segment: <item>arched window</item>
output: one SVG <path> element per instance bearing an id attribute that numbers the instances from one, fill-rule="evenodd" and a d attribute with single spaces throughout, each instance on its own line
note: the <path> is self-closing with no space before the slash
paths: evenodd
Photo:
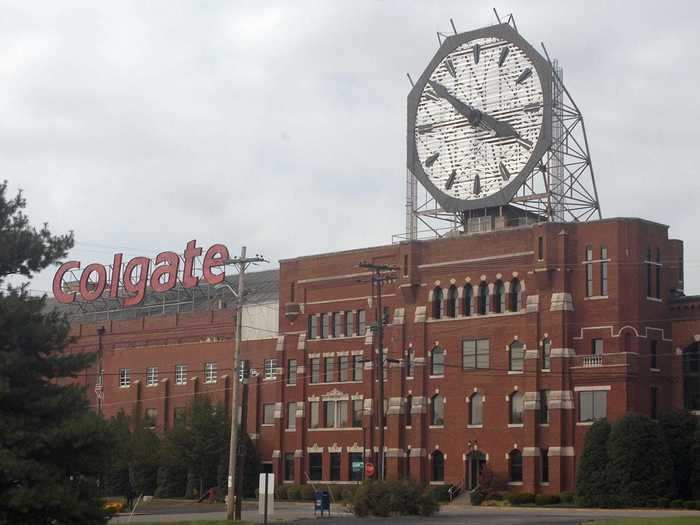
<path id="1" fill-rule="evenodd" d="M 684 405 L 687 410 L 695 411 L 700 410 L 700 343 L 696 342 L 683 351 L 683 371 L 684 393 Z"/>
<path id="2" fill-rule="evenodd" d="M 510 399 L 510 424 L 523 424 L 523 393 L 515 391 L 511 394 Z"/>
<path id="3" fill-rule="evenodd" d="M 444 398 L 439 394 L 435 394 L 431 399 L 431 408 L 430 412 L 431 418 L 431 426 L 444 426 Z"/>
<path id="4" fill-rule="evenodd" d="M 509 302 L 508 308 L 512 312 L 517 312 L 520 310 L 520 306 L 521 286 L 518 279 L 514 278 L 510 283 Z"/>
<path id="5" fill-rule="evenodd" d="M 506 305 L 506 301 L 505 286 L 501 280 L 497 280 L 495 284 L 493 300 L 494 304 L 494 313 L 504 313 Z"/>
<path id="6" fill-rule="evenodd" d="M 478 293 L 479 291 L 478 300 L 478 311 L 479 315 L 485 315 L 487 311 L 488 297 L 488 286 L 486 282 L 481 282 L 479 286 Z"/>
<path id="7" fill-rule="evenodd" d="M 511 482 L 522 482 L 523 476 L 523 470 L 522 455 L 520 451 L 514 448 L 509 454 L 509 476 Z"/>
<path id="8" fill-rule="evenodd" d="M 525 352 L 523 343 L 518 341 L 514 341 L 510 346 L 509 351 L 509 371 L 523 371 L 524 358 Z"/>
<path id="9" fill-rule="evenodd" d="M 408 395 L 406 398 L 406 411 L 405 416 L 406 426 L 408 427 L 412 426 L 412 413 L 411 415 L 413 402 L 412 401 L 412 395 Z"/>
<path id="10" fill-rule="evenodd" d="M 433 298 L 432 311 L 434 319 L 438 319 L 442 318 L 444 304 L 443 299 L 443 291 L 441 287 L 436 287 L 433 291 Z"/>
<path id="11" fill-rule="evenodd" d="M 463 308 L 464 316 L 470 316 L 472 312 L 473 288 L 471 284 L 468 283 L 464 285 L 463 292 L 464 297 L 463 298 Z"/>
<path id="12" fill-rule="evenodd" d="M 444 481 L 444 456 L 442 452 L 437 450 L 432 453 L 432 481 Z"/>
<path id="13" fill-rule="evenodd" d="M 458 296 L 457 289 L 455 285 L 451 285 L 448 291 L 447 316 L 453 318 L 457 316 L 457 310 Z"/>
<path id="14" fill-rule="evenodd" d="M 469 425 L 483 425 L 483 396 L 479 393 L 473 393 L 469 400 Z"/>
<path id="15" fill-rule="evenodd" d="M 431 376 L 440 376 L 444 375 L 444 363 L 445 353 L 443 347 L 437 346 L 432 349 L 431 354 Z"/>

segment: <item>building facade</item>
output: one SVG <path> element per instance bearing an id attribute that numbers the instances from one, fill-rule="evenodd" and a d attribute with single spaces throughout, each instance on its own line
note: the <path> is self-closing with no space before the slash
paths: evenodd
<path id="1" fill-rule="evenodd" d="M 357 265 L 363 261 L 394 266 L 394 279 L 383 284 L 384 351 L 385 476 L 471 488 L 486 464 L 514 490 L 555 494 L 575 488 L 575 471 L 588 427 L 598 418 L 616 419 L 628 413 L 655 414 L 672 407 L 700 410 L 698 347 L 700 339 L 700 298 L 683 296 L 683 242 L 669 238 L 666 225 L 625 218 L 581 223 L 545 223 L 427 241 L 418 241 L 284 260 L 273 278 L 279 298 L 258 308 L 243 324 L 250 331 L 242 347 L 243 357 L 257 373 L 248 377 L 247 430 L 256 442 L 262 459 L 282 482 L 346 483 L 362 480 L 362 461 L 377 461 L 379 423 L 376 325 L 377 311 L 369 273 Z M 155 428 L 167 431 L 195 393 L 207 393 L 225 404 L 230 396 L 233 330 L 232 311 L 215 301 L 202 311 L 73 325 L 74 351 L 95 351 L 101 344 L 105 394 L 100 407 L 105 417 L 138 405 Z M 96 368 L 82 378 L 93 398 Z"/>

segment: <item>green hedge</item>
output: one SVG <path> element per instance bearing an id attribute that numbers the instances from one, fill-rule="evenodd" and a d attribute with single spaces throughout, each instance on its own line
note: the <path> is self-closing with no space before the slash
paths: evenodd
<path id="1" fill-rule="evenodd" d="M 561 500 L 559 495 L 551 495 L 539 494 L 535 496 L 535 504 L 539 506 L 543 506 L 556 504 L 560 503 Z"/>
<path id="2" fill-rule="evenodd" d="M 535 503 L 535 494 L 527 492 L 519 492 L 515 493 L 507 493 L 504 498 L 512 505 L 518 505 L 531 504 Z"/>
<path id="3" fill-rule="evenodd" d="M 352 501 L 353 512 L 360 517 L 365 517 L 371 515 L 381 517 L 387 517 L 393 514 L 431 516 L 439 510 L 439 505 L 433 495 L 433 491 L 428 488 L 424 488 L 412 481 L 378 481 L 370 480 L 364 482 L 357 488 Z"/>

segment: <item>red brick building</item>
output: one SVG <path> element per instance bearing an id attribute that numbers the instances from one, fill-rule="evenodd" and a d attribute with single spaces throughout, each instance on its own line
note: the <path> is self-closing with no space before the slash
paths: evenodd
<path id="1" fill-rule="evenodd" d="M 426 482 L 473 486 L 479 468 L 487 464 L 516 490 L 553 493 L 574 489 L 576 465 L 588 427 L 600 416 L 614 420 L 629 412 L 652 415 L 672 406 L 700 410 L 698 347 L 700 339 L 700 298 L 683 296 L 683 242 L 669 238 L 667 226 L 638 219 L 621 218 L 582 223 L 546 223 L 429 241 L 416 241 L 280 261 L 280 270 L 250 275 L 269 290 L 264 298 L 251 297 L 245 318 L 243 356 L 259 374 L 249 379 L 248 428 L 264 460 L 282 481 L 301 483 L 309 479 L 341 483 L 361 479 L 361 458 L 377 454 L 377 376 L 373 358 L 375 310 L 368 273 L 357 266 L 363 261 L 397 266 L 395 281 L 384 285 L 385 336 L 386 477 L 407 477 Z M 209 297 L 191 312 L 74 324 L 75 351 L 98 349 L 97 327 L 106 327 L 102 342 L 105 376 L 103 412 L 107 417 L 138 402 L 158 429 L 167 429 L 194 393 L 205 392 L 226 403 L 229 397 L 232 358 L 233 318 L 222 297 Z M 97 373 L 94 369 L 83 378 L 92 394 Z"/>

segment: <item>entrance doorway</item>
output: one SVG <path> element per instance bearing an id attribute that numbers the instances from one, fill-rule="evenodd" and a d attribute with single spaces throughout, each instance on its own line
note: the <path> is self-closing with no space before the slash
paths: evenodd
<path id="1" fill-rule="evenodd" d="M 467 467 L 466 479 L 468 490 L 472 490 L 477 486 L 480 475 L 486 463 L 486 457 L 481 451 L 473 451 L 468 454 L 466 463 Z"/>

